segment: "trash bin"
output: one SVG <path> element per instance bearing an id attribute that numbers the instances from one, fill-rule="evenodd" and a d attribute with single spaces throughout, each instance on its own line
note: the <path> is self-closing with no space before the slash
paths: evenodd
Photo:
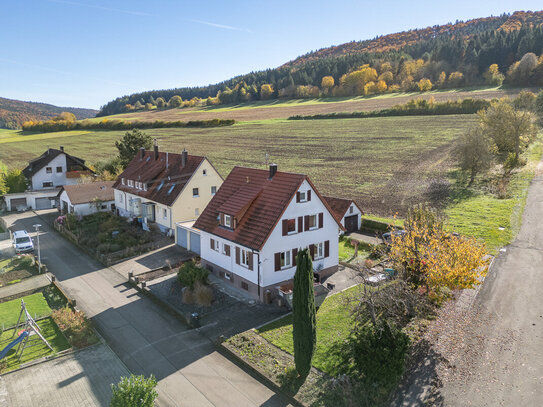
<path id="1" fill-rule="evenodd" d="M 268 288 L 264 293 L 264 303 L 267 304 L 271 304 L 271 292 Z"/>
<path id="2" fill-rule="evenodd" d="M 192 313 L 190 316 L 190 326 L 194 328 L 196 328 L 200 327 L 200 318 L 198 313 Z"/>

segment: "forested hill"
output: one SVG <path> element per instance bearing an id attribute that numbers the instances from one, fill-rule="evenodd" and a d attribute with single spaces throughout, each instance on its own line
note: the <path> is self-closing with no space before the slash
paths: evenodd
<path id="1" fill-rule="evenodd" d="M 60 107 L 44 103 L 28 102 L 3 98 L 0 97 L 0 128 L 9 128 L 11 129 L 20 128 L 25 121 L 34 121 L 47 120 L 64 112 L 69 112 L 74 114 L 77 119 L 82 119 L 94 117 L 98 112 L 92 109 L 65 107 Z"/>
<path id="2" fill-rule="evenodd" d="M 320 50 L 307 54 L 277 68 L 246 74 L 210 86 L 148 91 L 118 98 L 104 105 L 98 115 L 109 115 L 133 110 L 189 106 L 201 104 L 220 104 L 269 99 L 281 97 L 290 98 L 363 95 L 399 91 L 424 91 L 437 88 L 453 88 L 488 84 L 494 86 L 501 84 L 543 86 L 543 11 L 533 12 L 516 12 L 511 15 L 484 18 L 392 34 L 365 41 L 353 42 Z"/>

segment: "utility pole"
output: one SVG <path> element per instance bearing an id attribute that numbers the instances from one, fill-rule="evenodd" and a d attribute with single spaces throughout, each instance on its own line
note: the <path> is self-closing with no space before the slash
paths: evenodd
<path id="1" fill-rule="evenodd" d="M 36 224 L 32 226 L 36 229 L 37 235 L 38 254 L 38 271 L 40 275 L 41 273 L 41 255 L 39 233 L 40 232 L 39 229 L 41 226 L 41 224 Z"/>

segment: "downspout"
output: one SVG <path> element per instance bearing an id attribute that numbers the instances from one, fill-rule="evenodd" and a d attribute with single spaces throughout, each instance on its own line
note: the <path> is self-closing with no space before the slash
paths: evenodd
<path id="1" fill-rule="evenodd" d="M 261 252 L 252 250 L 252 253 L 255 254 L 256 252 L 257 256 L 257 284 L 258 296 L 260 300 L 261 289 L 260 284 L 260 253 Z"/>

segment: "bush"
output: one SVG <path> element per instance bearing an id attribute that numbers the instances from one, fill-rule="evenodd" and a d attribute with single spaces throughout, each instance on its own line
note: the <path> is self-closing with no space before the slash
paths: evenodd
<path id="1" fill-rule="evenodd" d="M 194 291 L 194 298 L 196 303 L 200 306 L 210 306 L 213 300 L 213 291 L 211 287 L 203 285 L 196 281 Z"/>
<path id="2" fill-rule="evenodd" d="M 180 268 L 178 272 L 178 279 L 181 285 L 188 287 L 192 290 L 197 282 L 203 285 L 208 285 L 208 271 L 198 266 L 192 261 L 183 264 Z"/>
<path id="3" fill-rule="evenodd" d="M 158 395 L 157 391 L 155 389 L 157 382 L 153 375 L 146 379 L 143 375 L 136 376 L 132 374 L 130 377 L 122 377 L 120 381 L 117 385 L 111 385 L 113 395 L 110 405 L 112 407 L 150 407 L 154 406 L 154 402 Z"/>
<path id="4" fill-rule="evenodd" d="M 193 304 L 195 300 L 193 291 L 188 287 L 184 287 L 182 291 L 182 303 L 187 304 Z"/>
<path id="5" fill-rule="evenodd" d="M 66 337 L 72 346 L 79 348 L 85 347 L 97 342 L 98 340 L 93 330 L 90 321 L 86 319 L 83 313 L 79 311 L 72 311 L 69 307 L 65 307 L 54 311 L 53 310 L 52 317 L 54 321 Z"/>

